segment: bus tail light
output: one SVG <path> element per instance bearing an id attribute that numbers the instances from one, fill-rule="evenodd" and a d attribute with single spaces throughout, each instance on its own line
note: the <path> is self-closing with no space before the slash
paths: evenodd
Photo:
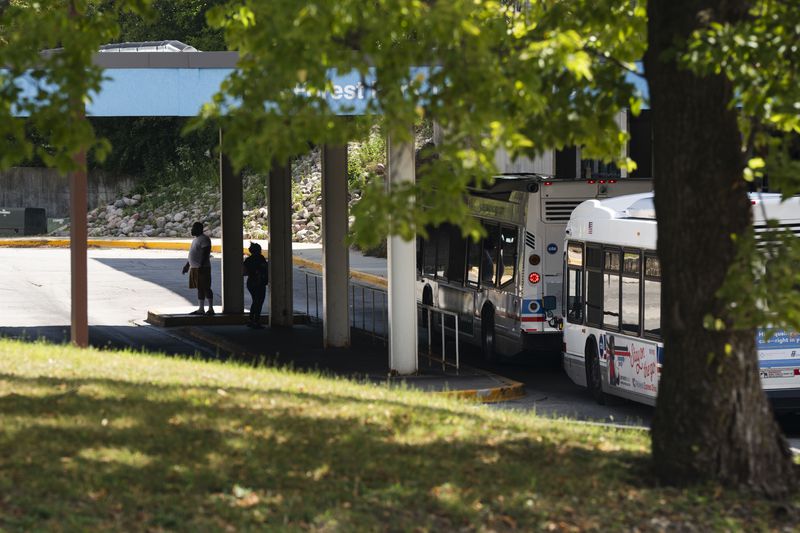
<path id="1" fill-rule="evenodd" d="M 539 264 L 541 260 L 540 256 L 536 254 L 533 254 L 529 256 L 529 261 L 530 265 L 535 266 Z"/>
<path id="2" fill-rule="evenodd" d="M 533 272 L 529 274 L 528 279 L 531 284 L 537 284 L 540 280 L 540 274 L 536 273 L 537 272 Z"/>

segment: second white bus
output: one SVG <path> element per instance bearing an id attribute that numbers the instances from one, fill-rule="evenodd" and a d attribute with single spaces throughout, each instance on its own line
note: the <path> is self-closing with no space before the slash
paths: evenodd
<path id="1" fill-rule="evenodd" d="M 585 201 L 574 210 L 566 229 L 564 264 L 564 368 L 574 383 L 587 387 L 599 402 L 606 393 L 651 405 L 655 404 L 662 363 L 663 345 L 661 337 L 661 270 L 656 251 L 656 224 L 652 193 Z M 769 338 L 759 329 L 757 341 L 762 386 L 778 410 L 800 410 L 800 335 L 794 332 L 779 331 Z M 800 197 L 793 197 L 782 203 L 778 194 L 752 194 L 755 231 L 766 229 L 766 219 L 779 219 L 781 226 L 800 236 Z"/>

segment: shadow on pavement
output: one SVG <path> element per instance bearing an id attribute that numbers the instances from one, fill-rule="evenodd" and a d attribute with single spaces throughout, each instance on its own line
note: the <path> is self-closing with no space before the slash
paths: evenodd
<path id="1" fill-rule="evenodd" d="M 181 269 L 186 262 L 186 258 L 101 258 L 93 257 L 92 260 L 131 276 L 164 288 L 194 303 L 196 294 L 195 289 L 190 289 L 188 285 L 188 276 L 181 273 Z M 221 260 L 217 258 L 212 258 L 212 288 L 214 292 L 215 304 L 220 301 L 221 293 Z"/>

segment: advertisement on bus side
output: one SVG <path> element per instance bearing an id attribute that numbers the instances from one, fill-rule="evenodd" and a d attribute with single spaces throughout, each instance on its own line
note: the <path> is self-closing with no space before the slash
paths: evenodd
<path id="1" fill-rule="evenodd" d="M 659 375 L 661 370 L 659 364 L 659 348 L 654 344 L 609 333 L 604 333 L 599 337 L 601 359 L 606 362 L 608 383 L 620 389 L 653 397 L 657 396 Z"/>
<path id="2" fill-rule="evenodd" d="M 760 371 L 760 377 L 765 380 L 770 380 L 782 378 L 793 378 L 800 374 L 800 334 L 793 331 L 759 329 L 756 337 Z"/>

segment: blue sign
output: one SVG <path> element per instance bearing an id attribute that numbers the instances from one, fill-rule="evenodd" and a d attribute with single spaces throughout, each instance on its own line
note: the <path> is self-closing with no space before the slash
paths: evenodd
<path id="1" fill-rule="evenodd" d="M 555 254 L 558 250 L 558 248 L 557 244 L 553 243 L 549 243 L 547 247 L 547 252 L 551 254 Z"/>
<path id="2" fill-rule="evenodd" d="M 130 116 L 196 116 L 206 102 L 210 102 L 219 89 L 222 83 L 235 70 L 228 68 L 108 68 L 103 71 L 104 79 L 98 92 L 90 95 L 91 100 L 86 107 L 86 115 L 95 117 Z M 319 95 L 327 101 L 333 113 L 341 115 L 361 115 L 370 110 L 377 111 L 377 96 L 375 92 L 377 78 L 374 68 L 363 74 L 354 70 L 344 74 L 331 68 L 327 73 L 331 84 L 330 88 Z M 38 81 L 29 74 L 25 74 L 14 81 L 21 90 L 20 100 L 33 99 L 40 90 L 55 92 L 59 88 Z M 410 80 L 416 84 L 420 93 L 431 90 L 429 86 L 430 68 L 417 66 L 410 71 Z M 312 94 L 302 85 L 298 85 L 294 90 L 296 94 Z M 20 116 L 25 114 L 15 109 L 14 114 Z M 406 91 L 410 88 L 404 85 L 401 90 Z M 0 74 L 7 71 L 0 69 Z"/>

